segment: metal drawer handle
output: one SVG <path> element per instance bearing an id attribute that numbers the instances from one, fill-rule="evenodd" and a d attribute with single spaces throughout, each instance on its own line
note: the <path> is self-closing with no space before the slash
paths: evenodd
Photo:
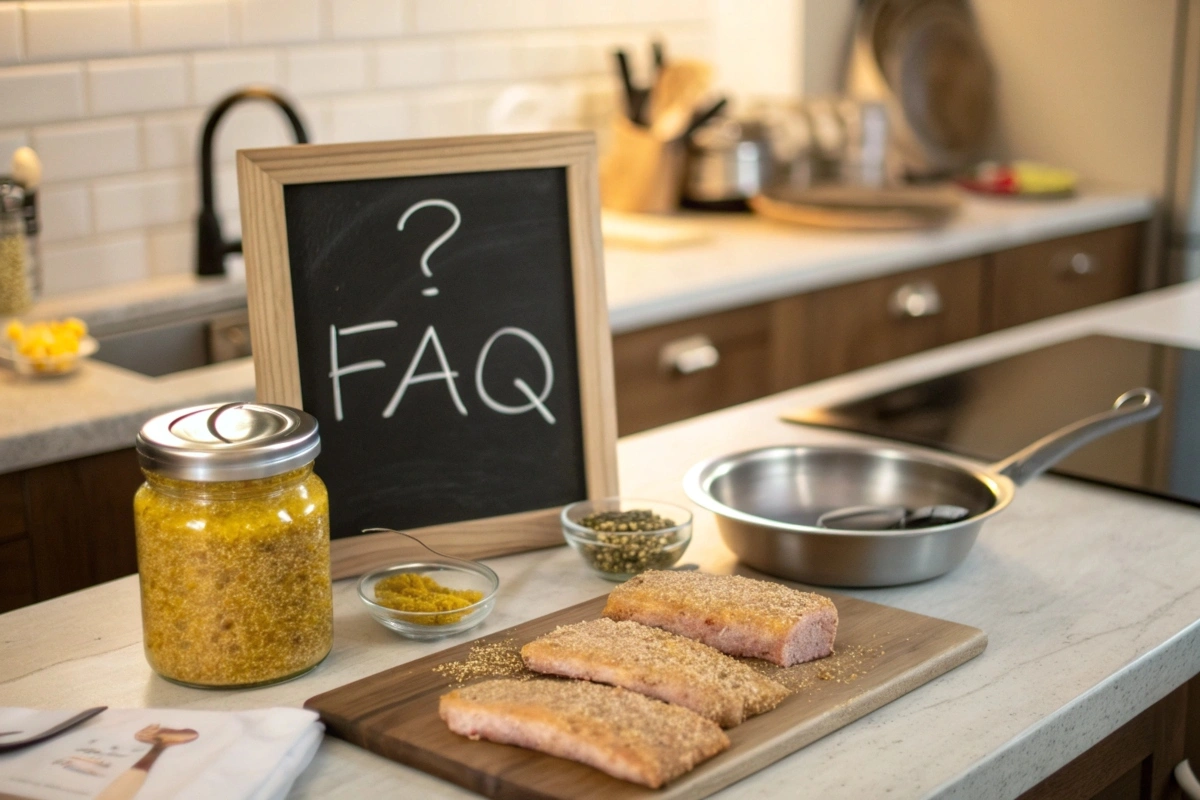
<path id="1" fill-rule="evenodd" d="M 1050 262 L 1055 273 L 1063 278 L 1084 277 L 1095 273 L 1098 268 L 1097 258 L 1086 251 L 1076 251 L 1074 252 L 1062 252 L 1055 255 Z"/>
<path id="2" fill-rule="evenodd" d="M 1193 772 L 1187 759 L 1185 759 L 1174 767 L 1174 776 L 1184 796 L 1190 800 L 1200 800 L 1200 784 Z"/>
<path id="3" fill-rule="evenodd" d="M 920 318 L 932 316 L 941 313 L 943 307 L 941 295 L 936 286 L 931 281 L 915 281 L 901 286 L 893 292 L 889 299 L 888 308 L 891 315 L 896 318 Z"/>
<path id="4" fill-rule="evenodd" d="M 659 360 L 660 368 L 664 371 L 673 371 L 683 375 L 689 375 L 713 368 L 719 363 L 720 357 L 719 351 L 708 337 L 703 335 L 692 335 L 668 343 L 661 348 Z"/>

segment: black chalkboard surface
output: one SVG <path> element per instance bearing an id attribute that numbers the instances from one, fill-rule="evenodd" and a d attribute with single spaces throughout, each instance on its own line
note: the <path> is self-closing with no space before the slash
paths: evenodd
<path id="1" fill-rule="evenodd" d="M 334 537 L 373 527 L 411 528 L 561 505 L 586 496 L 577 360 L 565 174 L 563 167 L 493 172 L 288 186 L 284 193 L 301 384 L 306 409 L 321 422 L 322 452 L 316 467 L 331 491 Z"/>
<path id="2" fill-rule="evenodd" d="M 506 543 L 516 522 L 547 517 L 574 500 L 615 493 L 611 365 L 598 254 L 593 145 L 578 134 L 282 148 L 239 153 L 248 284 L 259 399 L 302 406 L 321 422 L 322 450 L 316 469 L 330 490 L 333 538 L 355 537 L 365 528 L 421 529 L 495 517 L 506 520 Z M 556 532 L 540 536 L 533 547 L 560 541 Z M 522 153 L 534 140 L 544 146 Z"/>

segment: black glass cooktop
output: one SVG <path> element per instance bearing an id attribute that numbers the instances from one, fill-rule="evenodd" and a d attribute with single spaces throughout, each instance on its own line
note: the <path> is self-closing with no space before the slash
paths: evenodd
<path id="1" fill-rule="evenodd" d="M 1021 354 L 847 404 L 823 409 L 803 409 L 786 416 L 793 421 L 859 432 L 941 449 L 987 461 L 997 461 L 1058 428 L 1110 407 L 1117 396 L 1134 387 L 1149 386 L 1163 395 L 1164 413 L 1152 423 L 1129 427 L 1084 446 L 1058 464 L 1054 472 L 1132 490 L 1163 496 L 1200 506 L 1200 350 L 1106 336 L 1089 336 Z"/>

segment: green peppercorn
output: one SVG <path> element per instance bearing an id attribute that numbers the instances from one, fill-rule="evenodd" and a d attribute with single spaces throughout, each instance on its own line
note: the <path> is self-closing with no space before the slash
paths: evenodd
<path id="1" fill-rule="evenodd" d="M 595 569 L 610 574 L 635 574 L 648 570 L 670 567 L 678 557 L 676 549 L 678 538 L 674 536 L 652 536 L 646 534 L 675 527 L 674 521 L 644 509 L 625 511 L 609 511 L 593 513 L 579 521 L 579 525 L 597 531 L 596 544 L 580 543 L 580 551 Z"/>

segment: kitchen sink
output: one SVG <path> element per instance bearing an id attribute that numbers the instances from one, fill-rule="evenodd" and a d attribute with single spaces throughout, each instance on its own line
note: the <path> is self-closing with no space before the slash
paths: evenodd
<path id="1" fill-rule="evenodd" d="M 247 309 L 241 308 L 138 329 L 95 336 L 100 346 L 94 359 L 150 376 L 155 377 L 251 355 Z"/>

